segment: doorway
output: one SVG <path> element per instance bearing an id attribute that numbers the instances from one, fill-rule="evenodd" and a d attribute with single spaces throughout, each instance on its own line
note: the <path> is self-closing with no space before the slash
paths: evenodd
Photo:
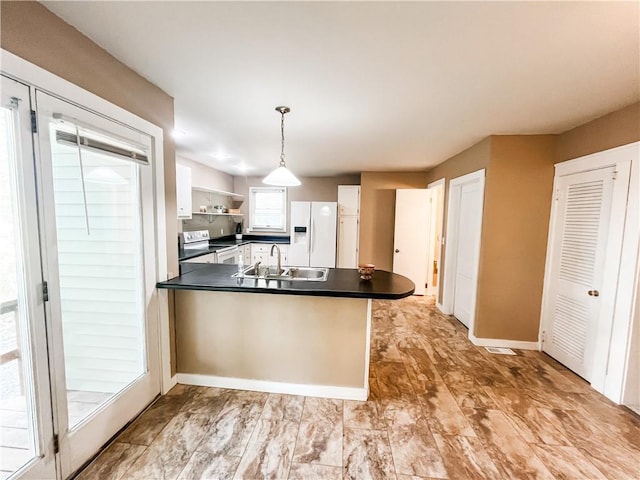
<path id="1" fill-rule="evenodd" d="M 2 75 L 2 150 L 0 181 L 12 188 L 2 188 L 2 246 L 13 246 L 14 255 L 3 255 L 0 265 L 3 274 L 14 270 L 14 275 L 1 284 L 3 343 L 5 327 L 13 332 L 11 345 L 3 345 L 1 368 L 10 367 L 14 373 L 9 386 L 3 381 L 0 407 L 3 411 L 2 438 L 13 450 L 0 449 L 0 469 L 6 478 L 68 478 L 160 393 L 158 306 L 155 290 L 157 278 L 157 207 L 154 153 L 157 143 L 150 135 Z M 5 435 L 4 427 L 15 428 L 24 425 L 23 431 Z M 3 425 L 6 417 L 14 418 L 13 425 Z M 11 416 L 3 415 L 10 407 L 17 413 Z"/>
<path id="2" fill-rule="evenodd" d="M 442 240 L 444 220 L 444 199 L 445 179 L 443 178 L 427 185 L 427 189 L 431 192 L 430 202 L 431 208 L 431 215 L 427 267 L 427 295 L 433 296 L 436 304 L 439 305 L 441 284 L 442 244 Z"/>
<path id="3" fill-rule="evenodd" d="M 449 183 L 449 189 L 447 223 L 447 239 L 445 255 L 445 264 L 443 300 L 443 306 L 446 313 L 451 313 L 473 333 L 477 292 L 480 247 L 484 194 L 485 171 L 484 169 L 453 179 Z"/>

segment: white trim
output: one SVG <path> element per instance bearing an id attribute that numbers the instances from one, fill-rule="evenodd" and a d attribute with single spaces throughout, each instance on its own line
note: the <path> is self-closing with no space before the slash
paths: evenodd
<path id="1" fill-rule="evenodd" d="M 178 384 L 178 374 L 176 374 L 169 378 L 167 382 L 163 382 L 162 386 L 163 388 L 161 394 L 164 395 L 168 392 L 175 386 Z"/>
<path id="2" fill-rule="evenodd" d="M 366 392 L 366 397 L 368 397 L 369 389 L 369 381 L 370 359 L 371 335 L 372 304 L 372 300 L 370 297 L 367 301 L 367 312 L 366 329 L 365 352 L 365 365 L 364 380 L 363 384 Z"/>
<path id="3" fill-rule="evenodd" d="M 443 241 L 442 234 L 444 230 L 444 200 L 446 192 L 446 177 L 427 184 L 427 190 L 435 189 L 431 196 L 431 217 L 429 239 L 429 262 L 432 264 L 427 267 L 429 272 L 433 272 L 432 262 L 436 261 L 438 266 L 438 273 L 436 274 L 437 282 L 437 287 L 432 286 L 432 281 L 433 277 L 431 273 L 431 278 L 427 278 L 428 287 L 427 294 L 435 297 L 436 304 L 439 302 L 439 297 L 440 283 L 442 279 L 441 270 L 442 272 L 442 251 Z M 438 231 L 440 234 L 440 247 L 438 259 L 433 254 L 436 238 Z M 439 226 L 436 222 L 439 215 L 441 219 Z M 441 198 L 438 194 L 438 187 L 441 187 Z"/>
<path id="4" fill-rule="evenodd" d="M 299 384 L 228 377 L 223 377 L 207 375 L 178 373 L 177 380 L 180 384 L 245 390 L 284 394 L 301 395 L 315 397 L 363 401 L 367 400 L 368 394 L 368 389 L 364 388 L 342 387 L 321 385 Z"/>
<path id="5" fill-rule="evenodd" d="M 541 348 L 540 342 L 520 341 L 514 340 L 482 338 L 476 337 L 470 333 L 469 338 L 474 345 L 484 347 L 499 347 L 516 349 L 527 350 L 540 350 Z"/>
<path id="6" fill-rule="evenodd" d="M 459 193 L 461 186 L 469 183 L 478 182 L 482 193 L 480 207 L 481 211 L 480 228 L 474 247 L 477 253 L 473 267 L 474 274 L 472 283 L 473 287 L 471 309 L 471 317 L 469 323 L 469 339 L 474 332 L 476 311 L 478 283 L 482 225 L 482 219 L 484 215 L 485 168 L 480 170 L 449 180 L 449 185 L 447 217 L 447 239 L 445 251 L 445 267 L 443 286 L 443 293 L 441 301 L 443 312 L 453 312 L 453 302 L 455 287 L 455 280 L 456 260 L 455 253 L 458 233 L 457 228 L 459 213 L 459 201 L 455 196 Z"/>
<path id="7" fill-rule="evenodd" d="M 164 134 L 162 128 L 66 80 L 3 49 L 0 49 L 1 71 L 7 76 L 84 109 L 89 105 L 96 114 L 140 131 L 151 136 L 153 148 L 156 198 L 156 271 L 157 281 L 167 280 L 166 206 L 164 184 L 164 171 L 165 167 L 163 143 Z M 170 357 L 171 357 L 168 322 L 168 303 L 159 300 L 157 307 L 161 309 L 166 308 L 167 312 L 159 312 L 160 358 L 162 384 L 170 381 Z"/>
<path id="8" fill-rule="evenodd" d="M 51 391 L 47 345 L 48 318 L 41 300 L 43 272 L 39 255 L 40 239 L 38 219 L 36 175 L 34 161 L 35 147 L 31 130 L 30 106 L 31 102 L 31 88 L 8 77 L 1 76 L 2 107 L 9 107 L 11 97 L 19 99 L 18 106 L 11 109 L 11 125 L 14 129 L 15 138 L 10 136 L 5 140 L 15 148 L 15 163 L 9 158 L 8 170 L 9 191 L 14 211 L 10 216 L 13 221 L 14 236 L 13 243 L 16 247 L 16 269 L 15 273 L 17 309 L 15 313 L 15 320 L 20 333 L 17 339 L 22 358 L 24 397 L 26 405 L 27 425 L 27 438 L 36 442 L 32 459 L 9 474 L 21 479 L 49 478 L 56 475 L 57 469 L 52 441 L 55 429 L 52 409 L 56 407 L 51 402 Z"/>
<path id="9" fill-rule="evenodd" d="M 444 306 L 441 303 L 437 302 L 435 304 L 436 307 L 442 314 L 447 315 L 451 315 L 451 312 L 446 310 Z"/>
<path id="10" fill-rule="evenodd" d="M 171 349 L 169 319 L 169 290 L 155 288 L 158 308 L 158 329 L 160 340 L 160 359 L 159 357 L 161 383 L 160 388 L 161 394 L 165 394 L 176 385 L 177 381 L 176 376 L 171 374 Z"/>
<path id="11" fill-rule="evenodd" d="M 434 188 L 440 186 L 446 187 L 446 177 L 445 179 L 444 177 L 440 179 L 430 183 L 427 186 L 428 189 Z"/>
<path id="12" fill-rule="evenodd" d="M 585 171 L 604 168 L 608 166 L 614 166 L 620 161 L 629 160 L 628 155 L 636 153 L 640 147 L 640 142 L 634 142 L 629 144 L 605 150 L 570 160 L 554 164 L 556 176 L 563 176 Z M 606 158 L 602 157 L 604 153 L 608 156 Z"/>

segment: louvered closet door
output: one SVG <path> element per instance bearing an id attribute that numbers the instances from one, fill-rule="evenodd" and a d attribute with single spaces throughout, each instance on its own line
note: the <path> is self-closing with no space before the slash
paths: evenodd
<path id="1" fill-rule="evenodd" d="M 556 211 L 551 248 L 552 261 L 550 276 L 550 304 L 547 310 L 549 317 L 545 322 L 546 328 L 543 350 L 581 376 L 589 381 L 591 376 L 596 329 L 601 305 L 600 291 L 603 287 L 602 283 L 613 188 L 614 167 L 580 173 L 558 178 L 556 186 Z"/>

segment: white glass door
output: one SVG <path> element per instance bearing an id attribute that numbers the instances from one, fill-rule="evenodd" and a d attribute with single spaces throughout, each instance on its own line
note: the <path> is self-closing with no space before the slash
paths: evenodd
<path id="1" fill-rule="evenodd" d="M 2 76 L 0 111 L 0 427 L 0 478 L 52 479 L 56 477 L 48 362 L 42 273 L 41 269 L 34 167 L 34 153 L 30 112 L 30 92 L 27 86 Z"/>
<path id="2" fill-rule="evenodd" d="M 49 289 L 47 309 L 52 325 L 50 344 L 63 479 L 77 470 L 160 392 L 157 319 L 154 297 L 156 263 L 154 222 L 153 167 L 151 140 L 149 136 L 38 91 L 36 96 L 40 153 L 39 162 L 45 276 Z"/>

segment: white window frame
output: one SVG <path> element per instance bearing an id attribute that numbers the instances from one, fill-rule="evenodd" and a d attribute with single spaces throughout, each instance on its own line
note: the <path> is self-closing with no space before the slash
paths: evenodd
<path id="1" fill-rule="evenodd" d="M 287 187 L 249 187 L 249 232 L 265 232 L 282 233 L 287 231 Z M 274 192 L 282 192 L 283 196 L 282 201 L 282 218 L 283 216 L 282 226 L 271 227 L 257 226 L 254 224 L 256 203 L 255 198 L 256 193 L 265 192 L 269 191 Z"/>

